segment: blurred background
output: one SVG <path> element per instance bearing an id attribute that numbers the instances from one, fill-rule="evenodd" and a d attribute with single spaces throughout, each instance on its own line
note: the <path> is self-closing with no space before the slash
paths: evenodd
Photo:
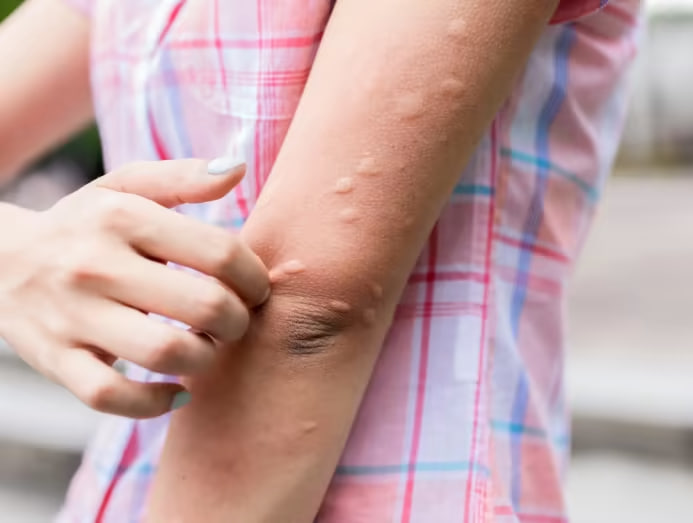
<path id="1" fill-rule="evenodd" d="M 569 476 L 568 495 L 573 523 L 640 523 L 693 521 L 690 511 L 693 487 L 693 277 L 690 269 L 693 258 L 693 104 L 689 101 L 693 71 L 693 0 L 649 0 L 644 43 L 635 68 L 629 116 L 617 167 L 571 286 L 568 314 L 569 325 L 567 379 L 574 424 L 573 464 Z M 0 345 L 0 523 L 46 523 L 58 507 L 80 452 L 99 418 L 63 391 L 33 373 Z M 0 190 L 0 198 L 40 210 L 102 172 L 97 131 L 89 129 L 74 140 L 40 161 L 11 186 Z M 0 0 L 0 20 L 19 4 L 21 0 Z"/>

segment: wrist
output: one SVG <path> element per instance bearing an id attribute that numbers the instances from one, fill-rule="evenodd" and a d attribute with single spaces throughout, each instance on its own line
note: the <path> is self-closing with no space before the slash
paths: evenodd
<path id="1" fill-rule="evenodd" d="M 31 229 L 33 228 L 39 213 L 16 205 L 2 202 L 0 205 L 0 221 L 2 233 L 0 236 L 0 269 L 5 276 L 9 273 L 14 255 L 19 253 L 23 250 L 25 245 L 30 244 L 32 236 Z"/>
<path id="2" fill-rule="evenodd" d="M 24 246 L 31 242 L 32 235 L 29 230 L 37 213 L 33 211 L 8 203 L 0 202 L 0 229 L 2 233 L 0 237 L 0 317 L 4 320 L 10 317 L 7 313 L 15 310 L 16 306 L 13 302 L 13 291 L 24 278 L 23 269 L 26 265 L 23 254 Z M 3 324 L 0 328 L 3 332 L 7 326 Z"/>
<path id="3" fill-rule="evenodd" d="M 35 211 L 6 202 L 0 202 L 0 219 L 10 219 L 15 218 L 19 216 L 30 216 L 36 214 L 36 211 Z"/>
<path id="4" fill-rule="evenodd" d="M 37 216 L 38 212 L 9 203 L 5 202 L 0 202 L 0 222 L 4 233 L 3 237 L 3 241 L 0 248 L 4 247 L 8 238 L 17 237 L 23 237 L 27 227 L 32 219 Z"/>

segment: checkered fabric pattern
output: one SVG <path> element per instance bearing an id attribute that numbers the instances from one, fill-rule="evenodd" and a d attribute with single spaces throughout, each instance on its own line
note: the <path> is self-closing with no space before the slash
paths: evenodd
<path id="1" fill-rule="evenodd" d="M 346 448 L 317 519 L 321 523 L 408 523 L 487 522 L 560 523 L 568 521 L 562 488 L 570 439 L 563 386 L 563 314 L 566 280 L 583 241 L 615 153 L 624 112 L 624 76 L 634 54 L 639 14 L 638 0 L 588 1 L 563 1 L 553 21 L 566 22 L 547 27 L 514 89 L 482 140 L 449 199 L 409 281 Z M 232 155 L 247 158 L 248 175 L 237 189 L 217 203 L 181 207 L 180 212 L 229 228 L 239 227 L 252 210 L 278 152 L 301 94 L 333 5 L 329 0 L 70 0 L 89 15 L 92 25 L 92 76 L 97 114 L 109 169 L 133 160 Z M 168 417 L 145 421 L 108 418 L 87 451 L 57 522 L 139 522 L 167 429 Z M 144 380 L 171 379 L 133 367 L 130 376 Z"/>

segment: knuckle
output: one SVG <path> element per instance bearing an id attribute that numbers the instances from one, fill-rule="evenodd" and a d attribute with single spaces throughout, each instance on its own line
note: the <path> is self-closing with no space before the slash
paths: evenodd
<path id="1" fill-rule="evenodd" d="M 107 263 L 103 263 L 103 258 L 100 253 L 101 247 L 94 241 L 85 241 L 78 247 L 73 250 L 63 261 L 63 280 L 71 287 L 81 287 L 107 283 L 113 280 L 114 276 L 110 271 L 111 264 Z"/>
<path id="2" fill-rule="evenodd" d="M 183 158 L 181 159 L 166 160 L 158 162 L 161 166 L 165 165 L 168 167 L 167 176 L 173 178 L 176 182 L 185 183 L 189 183 L 199 185 L 200 172 L 206 172 L 206 162 L 200 159 L 192 158 Z"/>
<path id="3" fill-rule="evenodd" d="M 102 229 L 120 233 L 131 229 L 136 223 L 136 219 L 133 207 L 135 204 L 134 199 L 125 194 L 114 191 L 104 191 L 105 193 L 96 201 L 97 208 L 94 216 L 96 225 Z"/>
<path id="4" fill-rule="evenodd" d="M 75 336 L 75 324 L 63 311 L 51 314 L 46 314 L 43 319 L 45 329 L 53 339 L 63 343 L 71 341 Z"/>
<path id="5" fill-rule="evenodd" d="M 97 411 L 106 412 L 110 410 L 114 404 L 118 396 L 118 389 L 116 381 L 108 381 L 95 383 L 84 388 L 79 395 L 80 399 L 89 407 Z"/>
<path id="6" fill-rule="evenodd" d="M 102 281 L 109 279 L 109 275 L 107 271 L 96 255 L 86 256 L 76 261 L 72 267 L 70 273 L 70 280 L 78 284 Z"/>
<path id="7" fill-rule="evenodd" d="M 44 344 L 27 347 L 22 344 L 13 345 L 13 350 L 28 363 L 37 370 L 44 376 L 51 381 L 69 388 L 68 384 L 62 379 L 61 364 L 62 362 L 60 357 L 61 351 L 59 350 L 60 344 L 56 344 L 49 336 Z"/>
<path id="8" fill-rule="evenodd" d="M 219 246 L 215 250 L 215 258 L 213 261 L 214 267 L 217 271 L 222 272 L 230 265 L 236 261 L 240 257 L 242 248 L 240 243 L 234 236 L 225 234 L 221 241 Z"/>
<path id="9" fill-rule="evenodd" d="M 145 366 L 151 370 L 158 371 L 164 371 L 177 368 L 178 364 L 183 358 L 181 338 L 183 333 L 176 330 L 178 329 L 170 329 L 174 332 L 166 332 L 159 336 L 158 340 L 152 343 L 145 358 Z"/>
<path id="10" fill-rule="evenodd" d="M 236 307 L 234 307 L 228 321 L 232 323 L 233 327 L 233 332 L 232 341 L 235 341 L 243 337 L 250 325 L 250 314 L 247 308 L 241 304 Z"/>
<path id="11" fill-rule="evenodd" d="M 123 165 L 110 172 L 105 174 L 95 182 L 97 187 L 104 187 L 115 191 L 127 193 L 128 183 L 129 180 L 140 177 L 149 171 L 154 162 L 148 161 L 134 161 Z"/>
<path id="12" fill-rule="evenodd" d="M 206 172 L 206 166 L 204 162 L 198 159 L 189 158 L 187 159 L 170 160 L 171 164 L 174 168 L 171 173 L 177 182 L 182 184 L 199 185 L 200 172 Z"/>
<path id="13" fill-rule="evenodd" d="M 227 292 L 221 287 L 217 285 L 210 285 L 208 290 L 201 294 L 197 297 L 196 310 L 200 319 L 205 325 L 214 323 L 221 318 L 229 313 L 229 298 Z"/>

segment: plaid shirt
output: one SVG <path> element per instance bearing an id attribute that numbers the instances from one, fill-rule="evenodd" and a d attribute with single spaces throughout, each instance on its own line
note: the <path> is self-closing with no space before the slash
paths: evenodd
<path id="1" fill-rule="evenodd" d="M 624 75 L 634 54 L 639 0 L 615 0 L 598 12 L 603 0 L 563 0 L 553 22 L 568 22 L 547 27 L 509 98 L 486 133 L 450 197 L 408 283 L 349 440 L 317 519 L 320 523 L 445 522 L 559 523 L 567 521 L 562 487 L 570 436 L 563 386 L 563 313 L 566 281 L 586 233 L 600 192 L 612 165 L 624 111 Z M 92 18 L 92 76 L 97 114 L 109 169 L 132 160 L 230 155 L 246 157 L 249 173 L 238 188 L 221 201 L 180 208 L 181 212 L 224 227 L 239 227 L 251 211 L 272 166 L 297 105 L 332 7 L 330 0 L 70 0 Z M 58 522 L 135 522 L 142 517 L 148 490 L 166 434 L 168 417 L 145 421 L 108 418 L 85 454 L 83 463 L 72 484 Z M 144 380 L 171 379 L 133 366 L 131 377 Z"/>

